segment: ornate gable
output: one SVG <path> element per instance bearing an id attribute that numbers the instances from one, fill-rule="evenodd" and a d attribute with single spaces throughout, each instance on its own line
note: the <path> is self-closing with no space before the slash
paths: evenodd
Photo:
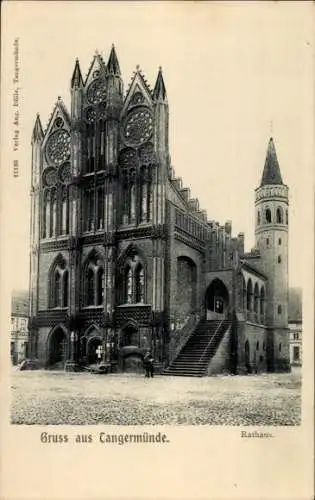
<path id="1" fill-rule="evenodd" d="M 148 106 L 152 107 L 153 103 L 150 89 L 142 74 L 138 68 L 137 68 L 128 90 L 127 93 L 122 111 L 123 115 L 131 108 L 138 105 Z"/>
<path id="2" fill-rule="evenodd" d="M 69 114 L 65 106 L 60 97 L 59 97 L 46 129 L 43 143 L 44 159 L 44 164 L 56 167 L 69 160 L 71 152 L 70 137 L 70 132 L 71 122 Z"/>

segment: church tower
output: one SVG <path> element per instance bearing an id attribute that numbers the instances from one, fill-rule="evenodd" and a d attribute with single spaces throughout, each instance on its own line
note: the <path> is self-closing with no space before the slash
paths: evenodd
<path id="1" fill-rule="evenodd" d="M 283 182 L 273 139 L 270 138 L 262 177 L 260 185 L 255 192 L 255 234 L 256 246 L 260 252 L 261 271 L 265 274 L 268 279 L 267 286 L 265 314 L 265 324 L 267 329 L 269 369 L 284 369 L 289 358 L 288 343 L 288 203 L 288 188 Z"/>

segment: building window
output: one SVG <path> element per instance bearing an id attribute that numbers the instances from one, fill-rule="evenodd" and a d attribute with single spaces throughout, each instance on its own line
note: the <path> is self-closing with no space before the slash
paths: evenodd
<path id="1" fill-rule="evenodd" d="M 293 339 L 295 340 L 299 340 L 299 333 L 297 332 L 296 331 L 293 335 Z"/>
<path id="2" fill-rule="evenodd" d="M 269 245 L 269 238 L 266 238 L 266 246 L 268 249 Z"/>
<path id="3" fill-rule="evenodd" d="M 282 312 L 282 306 L 280 305 L 278 305 L 278 314 L 281 314 Z"/>
<path id="4" fill-rule="evenodd" d="M 300 350 L 299 346 L 294 346 L 293 349 L 293 361 L 295 361 L 296 362 L 300 360 Z"/>
<path id="5" fill-rule="evenodd" d="M 279 343 L 279 348 L 278 346 L 279 353 L 281 353 L 282 347 L 281 343 Z"/>
<path id="6" fill-rule="evenodd" d="M 122 304 L 134 304 L 145 303 L 145 267 L 135 248 L 131 248 L 124 260 L 121 267 L 117 269 L 123 279 L 118 278 L 118 284 L 120 281 L 121 287 L 117 290 L 120 296 L 118 301 Z"/>
<path id="7" fill-rule="evenodd" d="M 60 253 L 55 260 L 51 268 L 49 282 L 50 280 L 50 308 L 63 308 L 68 307 L 69 283 L 69 275 L 66 262 Z"/>
<path id="8" fill-rule="evenodd" d="M 278 244 L 281 245 L 282 243 L 282 241 L 280 237 L 278 240 Z"/>
<path id="9" fill-rule="evenodd" d="M 277 261 L 278 259 L 278 263 L 281 263 L 281 255 L 279 255 Z"/>
<path id="10" fill-rule="evenodd" d="M 276 211 L 276 219 L 277 223 L 283 224 L 283 211 L 281 207 L 278 207 Z"/>
<path id="11" fill-rule="evenodd" d="M 257 341 L 256 345 L 256 349 L 258 352 L 259 348 L 259 341 Z"/>
<path id="12" fill-rule="evenodd" d="M 288 210 L 286 210 L 286 223 L 288 226 Z"/>
<path id="13" fill-rule="evenodd" d="M 265 213 L 265 221 L 267 224 L 272 222 L 271 211 L 269 208 L 266 208 Z"/>
<path id="14" fill-rule="evenodd" d="M 83 288 L 84 306 L 98 306 L 102 305 L 104 296 L 104 273 L 103 264 L 101 259 L 97 252 L 93 250 L 87 260 L 85 264 L 84 271 Z"/>
<path id="15" fill-rule="evenodd" d="M 261 220 L 260 211 L 258 211 L 257 214 L 257 225 L 260 225 L 261 224 Z"/>

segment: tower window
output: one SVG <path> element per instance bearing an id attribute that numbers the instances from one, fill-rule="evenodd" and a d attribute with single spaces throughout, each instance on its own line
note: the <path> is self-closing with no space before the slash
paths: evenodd
<path id="1" fill-rule="evenodd" d="M 265 211 L 265 222 L 268 223 L 266 224 L 271 223 L 271 211 L 268 207 Z"/>
<path id="2" fill-rule="evenodd" d="M 281 353 L 282 347 L 281 343 L 279 343 L 279 348 L 278 346 L 279 352 L 280 353 Z"/>
<path id="3" fill-rule="evenodd" d="M 257 341 L 256 345 L 256 349 L 258 352 L 259 348 L 259 341 Z"/>
<path id="4" fill-rule="evenodd" d="M 278 305 L 278 314 L 281 314 L 282 312 L 282 306 L 280 305 Z"/>
<path id="5" fill-rule="evenodd" d="M 281 255 L 279 255 L 278 258 L 278 263 L 281 263 Z"/>
<path id="6" fill-rule="evenodd" d="M 286 210 L 286 223 L 288 226 L 288 210 Z"/>
<path id="7" fill-rule="evenodd" d="M 282 241 L 280 237 L 278 240 L 278 244 L 281 245 L 282 243 Z"/>
<path id="8" fill-rule="evenodd" d="M 278 207 L 276 211 L 276 219 L 277 223 L 283 224 L 283 211 L 281 207 Z"/>
<path id="9" fill-rule="evenodd" d="M 269 247 L 269 238 L 266 238 L 266 246 Z"/>
<path id="10" fill-rule="evenodd" d="M 260 225 L 261 224 L 261 220 L 260 211 L 258 211 L 257 214 L 257 225 Z"/>

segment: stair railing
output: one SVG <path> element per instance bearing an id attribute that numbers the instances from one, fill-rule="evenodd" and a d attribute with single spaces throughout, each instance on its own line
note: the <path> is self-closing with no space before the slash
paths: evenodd
<path id="1" fill-rule="evenodd" d="M 174 350 L 174 355 L 172 355 L 172 359 L 171 362 L 175 361 L 175 360 L 178 356 L 192 335 L 196 328 L 196 327 L 200 321 L 200 316 L 197 314 L 193 314 L 189 319 L 185 325 L 181 330 L 180 341 L 179 343 Z"/>
<path id="2" fill-rule="evenodd" d="M 212 343 L 216 338 L 216 337 L 219 333 L 223 323 L 225 321 L 228 319 L 229 311 L 230 313 L 230 308 L 229 308 L 224 316 L 221 320 L 210 340 L 207 345 L 199 361 L 199 363 L 201 363 L 208 352 L 210 348 Z"/>

